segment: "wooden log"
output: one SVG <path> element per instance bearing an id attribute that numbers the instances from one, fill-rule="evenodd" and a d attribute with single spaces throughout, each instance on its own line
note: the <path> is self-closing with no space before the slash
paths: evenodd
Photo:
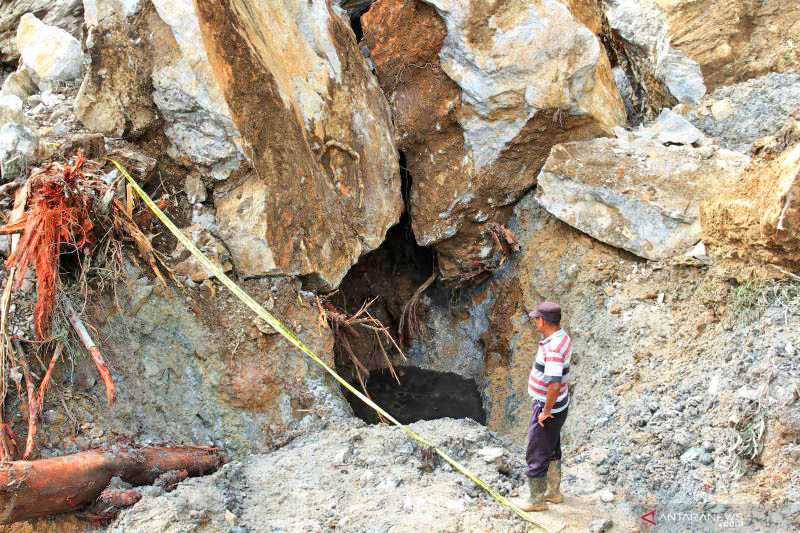
<path id="1" fill-rule="evenodd" d="M 0 464 L 0 524 L 7 524 L 77 510 L 95 500 L 108 485 L 112 477 L 118 476 L 128 483 L 139 485 L 152 483 L 157 477 L 171 470 L 186 470 L 190 476 L 202 476 L 216 471 L 224 462 L 221 452 L 216 448 L 208 447 L 115 447 L 108 449 L 91 450 L 61 457 L 31 461 L 14 461 Z"/>

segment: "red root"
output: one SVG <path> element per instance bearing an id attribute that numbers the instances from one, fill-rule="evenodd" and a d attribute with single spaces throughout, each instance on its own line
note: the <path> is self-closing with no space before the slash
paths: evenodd
<path id="1" fill-rule="evenodd" d="M 65 246 L 81 249 L 91 244 L 93 226 L 89 215 L 91 204 L 90 183 L 83 177 L 82 168 L 85 161 L 83 153 L 79 151 L 73 166 L 65 165 L 61 167 L 52 165 L 30 179 L 30 192 L 22 235 L 16 248 L 6 262 L 8 268 L 16 267 L 15 288 L 21 286 L 29 264 L 34 266 L 38 283 L 34 325 L 37 336 L 41 339 L 47 338 L 54 308 L 60 254 Z M 0 232 L 17 230 L 16 225 L 0 228 Z"/>
<path id="2" fill-rule="evenodd" d="M 54 351 L 53 355 L 43 378 L 39 386 L 37 401 L 38 411 L 40 415 L 43 411 L 44 397 L 48 385 L 51 379 L 55 365 L 63 350 L 63 344 L 59 343 Z"/>
<path id="3" fill-rule="evenodd" d="M 94 501 L 108 485 L 112 477 L 118 476 L 126 482 L 135 485 L 150 484 L 161 475 L 172 470 L 186 470 L 191 477 L 209 474 L 217 470 L 224 461 L 219 449 L 210 447 L 164 447 L 130 448 L 115 447 L 110 449 L 88 451 L 61 457 L 31 461 L 17 461 L 0 464 L 0 524 L 7 524 L 60 513 L 74 511 Z"/>

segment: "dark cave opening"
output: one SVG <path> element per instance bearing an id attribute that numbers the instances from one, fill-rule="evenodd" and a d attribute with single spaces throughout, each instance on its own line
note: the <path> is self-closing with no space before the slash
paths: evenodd
<path id="1" fill-rule="evenodd" d="M 458 418 L 471 418 L 485 424 L 485 415 L 480 394 L 475 381 L 452 373 L 431 371 L 412 366 L 386 341 L 382 342 L 373 332 L 360 328 L 339 327 L 335 335 L 335 360 L 337 371 L 358 389 L 362 391 L 362 380 L 371 398 L 403 423 L 447 417 Z M 394 338 L 400 342 L 399 328 L 404 308 L 419 287 L 432 276 L 435 266 L 435 256 L 433 250 L 418 245 L 412 230 L 408 201 L 413 179 L 406 170 L 404 154 L 400 153 L 400 167 L 402 186 L 402 197 L 406 208 L 397 224 L 390 228 L 382 245 L 364 256 L 348 272 L 336 292 L 329 296 L 328 301 L 346 315 L 351 316 L 366 302 L 374 301 L 369 308 L 369 313 L 387 327 Z M 357 416 L 369 423 L 378 423 L 377 414 L 344 388 L 344 394 Z M 387 354 L 399 377 L 399 385 L 390 371 Z M 421 309 L 419 319 L 425 320 Z M 353 362 L 353 355 L 357 357 L 358 362 Z"/>
<path id="2" fill-rule="evenodd" d="M 430 420 L 442 418 L 470 418 L 482 424 L 487 423 L 480 393 L 474 380 L 464 378 L 454 373 L 444 373 L 413 367 L 397 367 L 400 384 L 387 372 L 373 373 L 367 383 L 367 390 L 372 399 L 400 422 L 406 424 L 422 420 Z M 356 415 L 367 423 L 374 424 L 380 422 L 375 412 L 347 391 L 345 395 Z"/>

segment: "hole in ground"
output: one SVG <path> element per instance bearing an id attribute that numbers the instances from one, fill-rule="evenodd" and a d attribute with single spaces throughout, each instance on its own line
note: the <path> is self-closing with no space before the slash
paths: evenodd
<path id="1" fill-rule="evenodd" d="M 400 384 L 386 371 L 372 373 L 367 384 L 367 389 L 373 400 L 401 423 L 406 424 L 421 420 L 430 420 L 447 417 L 454 418 L 470 418 L 482 424 L 486 422 L 481 396 L 474 380 L 464 378 L 454 373 L 444 373 L 413 367 L 398 367 L 397 371 Z M 346 391 L 345 395 L 357 417 L 371 424 L 378 423 L 377 414 L 352 394 Z"/>

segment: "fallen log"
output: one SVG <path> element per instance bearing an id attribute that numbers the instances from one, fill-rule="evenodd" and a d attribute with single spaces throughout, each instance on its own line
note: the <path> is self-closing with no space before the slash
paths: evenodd
<path id="1" fill-rule="evenodd" d="M 76 510 L 96 500 L 115 475 L 133 485 L 151 484 L 162 474 L 176 470 L 185 470 L 189 476 L 200 476 L 213 473 L 225 462 L 219 449 L 211 447 L 114 447 L 109 449 L 92 450 L 61 457 L 31 461 L 14 461 L 0 464 L 0 524 L 7 524 Z"/>

